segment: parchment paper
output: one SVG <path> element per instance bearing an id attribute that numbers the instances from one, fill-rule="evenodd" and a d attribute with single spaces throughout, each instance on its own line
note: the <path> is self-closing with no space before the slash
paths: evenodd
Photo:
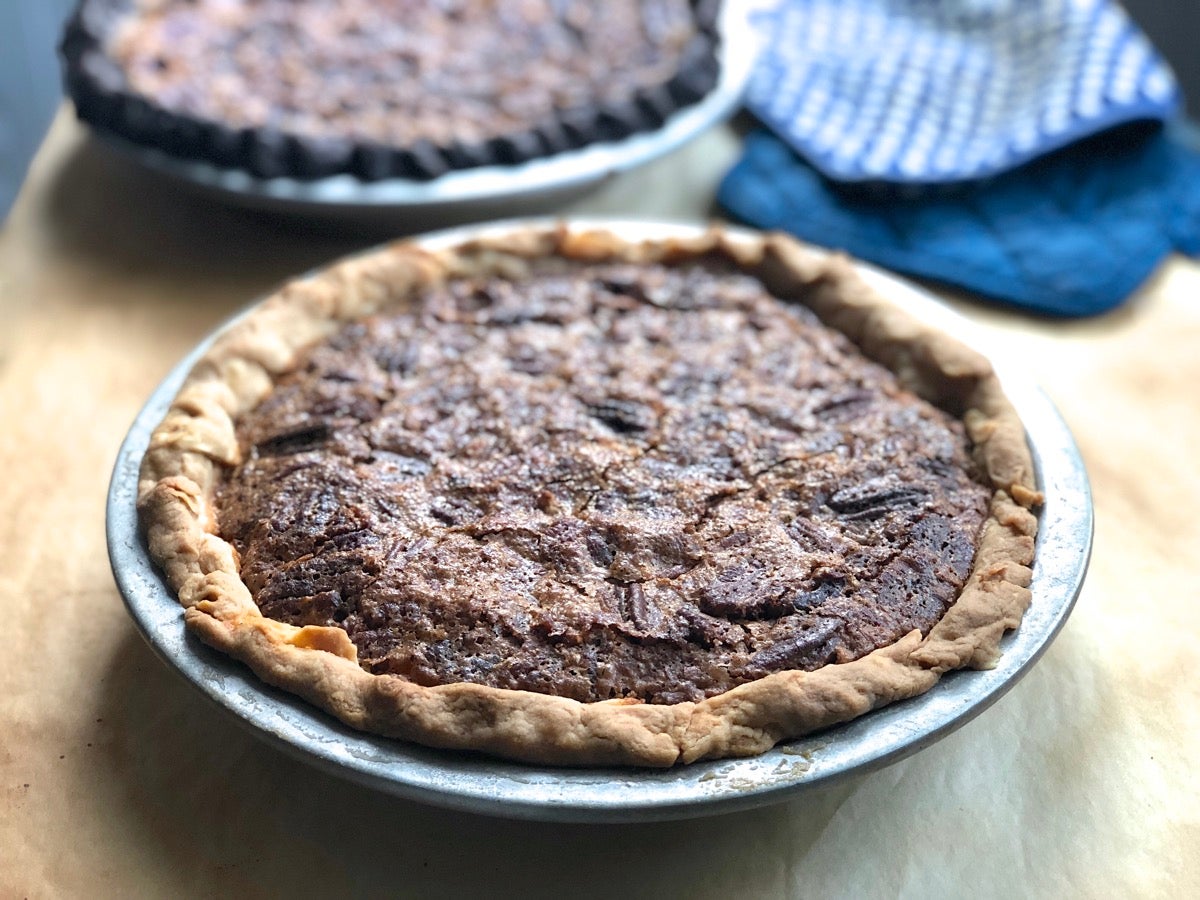
<path id="1" fill-rule="evenodd" d="M 1074 429 L 1093 478 L 1098 528 L 1091 573 L 1076 612 L 1042 662 L 1000 703 L 960 731 L 904 763 L 783 805 L 716 818 L 640 826 L 535 825 L 452 813 L 376 795 L 291 760 L 244 733 L 156 660 L 132 628 L 113 583 L 104 549 L 104 495 L 116 450 L 137 409 L 172 363 L 221 320 L 286 277 L 375 240 L 362 234 L 299 234 L 134 172 L 89 144 L 66 112 L 59 119 L 0 238 L 0 748 L 0 897 L 423 896 L 823 897 L 974 896 L 1182 897 L 1200 895 L 1200 792 L 1193 766 L 1200 758 L 1200 681 L 1197 676 L 1199 524 L 1200 267 L 1175 259 L 1122 311 L 1082 324 L 1045 321 L 956 300 L 996 347 L 1027 362 Z M 576 204 L 577 211 L 677 218 L 704 216 L 714 183 L 737 150 L 733 132 L 722 130 Z"/>

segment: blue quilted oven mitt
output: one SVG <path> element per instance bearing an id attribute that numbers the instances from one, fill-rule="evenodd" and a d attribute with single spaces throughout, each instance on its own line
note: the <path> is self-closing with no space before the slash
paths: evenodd
<path id="1" fill-rule="evenodd" d="M 813 243 L 840 249 L 895 270 L 942 281 L 1032 310 L 1066 316 L 1092 315 L 1115 307 L 1140 285 L 1171 250 L 1200 255 L 1200 156 L 1160 130 L 1130 128 L 1111 131 L 1042 158 L 996 178 L 951 189 L 911 191 L 891 186 L 844 185 L 832 182 L 797 157 L 788 146 L 766 131 L 748 137 L 744 156 L 721 184 L 717 201 L 736 218 L 761 228 L 785 230 Z"/>

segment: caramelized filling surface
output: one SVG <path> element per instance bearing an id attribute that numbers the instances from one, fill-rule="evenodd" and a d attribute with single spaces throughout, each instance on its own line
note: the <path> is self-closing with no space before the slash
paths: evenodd
<path id="1" fill-rule="evenodd" d="M 751 277 L 708 263 L 674 267 L 606 265 L 546 267 L 522 280 L 459 280 L 425 292 L 410 310 L 353 324 L 309 352 L 261 405 L 237 424 L 246 462 L 224 478 L 216 497 L 220 530 L 241 555 L 242 574 L 264 614 L 291 623 L 341 626 L 356 644 L 362 667 L 428 685 L 464 681 L 594 701 L 625 696 L 660 703 L 700 699 L 779 670 L 810 669 L 859 657 L 916 629 L 927 631 L 954 601 L 969 572 L 991 491 L 976 477 L 961 424 L 898 386 L 896 378 L 802 308 L 781 303 Z"/>
<path id="2" fill-rule="evenodd" d="M 110 50 L 132 88 L 167 109 L 238 127 L 271 127 L 287 133 L 376 141 L 402 147 L 424 139 L 439 145 L 480 141 L 537 126 L 556 114 L 628 99 L 638 88 L 666 82 L 679 67 L 685 46 L 697 35 L 688 0 L 414 0 L 163 0 L 144 0 L 112 38 Z"/>

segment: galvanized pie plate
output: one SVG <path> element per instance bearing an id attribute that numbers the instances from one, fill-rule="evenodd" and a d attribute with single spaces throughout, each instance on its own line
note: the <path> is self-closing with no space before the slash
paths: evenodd
<path id="1" fill-rule="evenodd" d="M 878 710 L 852 722 L 781 746 L 756 758 L 705 762 L 668 769 L 561 769 L 512 763 L 472 754 L 440 751 L 352 731 L 313 707 L 261 683 L 248 669 L 202 644 L 184 630 L 181 607 L 158 576 L 139 534 L 135 506 L 138 468 L 150 436 L 190 368 L 211 343 L 211 336 L 175 367 L 140 411 L 118 455 L 106 506 L 108 546 L 115 577 L 132 618 L 155 652 L 205 695 L 266 741 L 316 766 L 381 791 L 450 808 L 500 816 L 560 821 L 603 822 L 663 820 L 733 811 L 781 801 L 853 773 L 863 773 L 903 759 L 957 729 L 998 700 L 1040 657 L 1066 620 L 1081 588 L 1091 550 L 1092 509 L 1088 479 L 1073 439 L 1049 400 L 1033 385 L 997 364 L 1006 388 L 1026 426 L 1040 489 L 1044 491 L 1032 585 L 1033 601 L 1020 628 L 1004 640 L 1002 658 L 993 670 L 952 672 L 922 696 Z M 862 274 L 897 304 L 971 344 L 970 325 L 923 291 L 878 270 L 861 265 Z M 597 221 L 586 223 L 619 230 L 630 238 L 696 234 L 696 226 Z M 430 247 L 512 227 L 509 223 L 443 232 L 420 239 Z"/>
<path id="2" fill-rule="evenodd" d="M 311 180 L 288 178 L 261 179 L 244 170 L 218 167 L 203 161 L 180 158 L 97 129 L 95 135 L 132 162 L 237 206 L 272 212 L 373 223 L 388 221 L 409 227 L 534 213 L 596 186 L 608 178 L 669 153 L 711 127 L 731 117 L 739 107 L 753 67 L 757 44 L 745 2 L 725 2 L 718 25 L 721 41 L 718 51 L 721 69 L 717 85 L 705 98 L 674 113 L 660 128 L 615 141 L 601 143 L 512 166 L 490 166 L 452 171 L 433 180 L 386 179 L 370 183 L 346 174 Z"/>

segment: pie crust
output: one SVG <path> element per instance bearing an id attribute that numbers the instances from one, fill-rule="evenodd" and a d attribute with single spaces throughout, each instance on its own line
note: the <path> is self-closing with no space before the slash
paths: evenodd
<path id="1" fill-rule="evenodd" d="M 139 511 L 150 552 L 183 606 L 187 627 L 204 642 L 247 664 L 262 680 L 300 696 L 355 728 L 436 747 L 475 750 L 519 760 L 545 764 L 667 766 L 704 759 L 756 755 L 783 741 L 928 691 L 949 669 L 994 666 L 1004 632 L 1017 627 L 1028 604 L 1036 519 L 1031 511 L 1040 501 L 1023 427 L 985 357 L 915 320 L 867 287 L 845 258 L 810 251 L 788 237 L 711 229 L 694 237 L 631 242 L 613 231 L 559 226 L 518 226 L 440 250 L 402 241 L 288 284 L 219 336 L 190 374 L 151 439 L 139 476 Z M 904 386 L 963 420 L 979 468 L 994 489 L 971 573 L 957 600 L 925 637 L 917 630 L 854 661 L 769 675 L 698 702 L 655 704 L 626 699 L 584 703 L 556 696 L 463 683 L 424 687 L 392 675 L 372 675 L 358 665 L 356 646 L 337 627 L 291 625 L 264 617 L 240 577 L 235 549 L 217 534 L 211 498 L 221 469 L 240 462 L 233 419 L 259 404 L 304 349 L 350 321 L 386 309 L 401 309 L 425 288 L 459 276 L 520 276 L 535 259 L 554 255 L 573 260 L 680 263 L 705 257 L 726 258 L 756 277 L 779 299 L 802 303 L 897 375 Z"/>
<path id="2" fill-rule="evenodd" d="M 717 23 L 719 0 L 685 0 L 692 14 L 694 33 L 669 73 L 657 64 L 628 79 L 628 92 L 614 92 L 612 82 L 620 83 L 620 72 L 608 79 L 606 96 L 581 103 L 556 100 L 551 111 L 523 114 L 491 134 L 442 140 L 421 137 L 403 144 L 371 136 L 319 132 L 293 123 L 293 113 L 267 115 L 260 121 L 238 121 L 241 111 L 252 106 L 237 98 L 227 116 L 162 100 L 151 91 L 139 89 L 114 48 L 114 38 L 132 18 L 167 5 L 156 0 L 84 0 L 68 23 L 60 46 L 66 87 L 79 117 L 100 131 L 183 158 L 200 159 L 221 167 L 242 169 L 262 178 L 289 177 L 308 180 L 346 173 L 365 181 L 393 178 L 427 180 L 455 170 L 492 165 L 511 165 L 659 128 L 674 111 L 703 99 L 716 85 L 719 75 Z M 344 91 L 347 103 L 354 104 L 373 91 L 379 103 L 410 103 L 412 96 L 432 96 L 422 73 L 397 79 L 389 101 L 386 90 L 398 76 L 374 74 L 359 90 Z M 329 94 L 304 60 L 281 59 L 285 69 L 307 79 L 300 94 Z M 319 34 L 336 45 L 339 31 L 320 20 Z M 455 92 L 438 95 L 451 109 L 443 118 L 453 118 Z M 207 90 L 215 75 L 207 75 L 187 90 Z M 387 117 L 383 109 L 370 108 L 362 116 Z M 453 40 L 445 50 L 453 64 L 457 52 Z M 394 62 L 398 54 L 375 51 L 379 58 Z M 526 80 L 546 82 L 545 68 Z M 503 76 L 490 72 L 484 82 L 493 84 Z M 245 99 L 244 85 L 232 93 Z M 166 37 L 154 37 L 159 44 L 170 46 Z M 477 28 L 471 35 L 478 41 L 483 33 Z M 325 112 L 311 116 L 324 122 Z M 215 15 L 230 18 L 228 9 Z M 187 41 L 170 40 L 179 48 Z M 248 98 L 269 103 L 265 96 Z M 352 25 L 369 34 L 369 27 Z M 206 69 L 202 58 L 194 65 Z"/>

